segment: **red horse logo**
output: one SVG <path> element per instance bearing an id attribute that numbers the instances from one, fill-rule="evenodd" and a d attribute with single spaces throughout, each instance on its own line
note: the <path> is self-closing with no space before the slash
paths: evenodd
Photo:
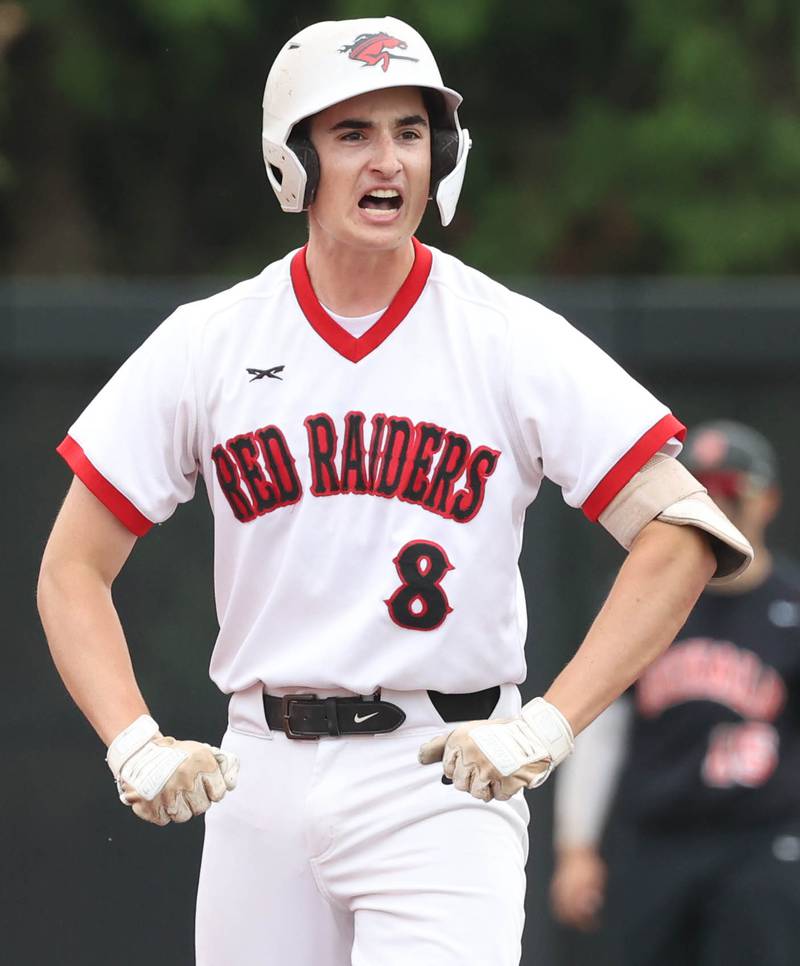
<path id="1" fill-rule="evenodd" d="M 397 48 L 402 50 L 407 48 L 407 43 L 383 32 L 375 34 L 363 34 L 357 37 L 353 43 L 339 48 L 339 53 L 348 53 L 350 59 L 361 61 L 363 66 L 374 66 L 381 64 L 383 71 L 387 71 L 391 59 L 402 59 L 417 62 L 418 58 L 389 53 L 389 50 Z"/>

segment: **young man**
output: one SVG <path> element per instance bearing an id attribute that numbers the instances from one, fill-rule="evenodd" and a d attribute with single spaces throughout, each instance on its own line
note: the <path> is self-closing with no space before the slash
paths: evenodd
<path id="1" fill-rule="evenodd" d="M 621 966 L 710 966 L 717 963 L 787 966 L 800 960 L 800 610 L 800 577 L 795 567 L 772 557 L 765 534 L 779 507 L 777 460 L 769 442 L 753 429 L 729 420 L 699 425 L 687 439 L 685 462 L 750 540 L 756 552 L 754 563 L 737 582 L 704 593 L 673 646 L 647 669 L 631 691 L 603 713 L 584 734 L 558 782 L 556 797 L 556 865 L 552 888 L 555 916 L 564 923 L 588 931 L 603 921 L 612 961 Z M 616 790 L 614 820 L 602 855 L 599 841 Z"/>
<path id="2" fill-rule="evenodd" d="M 232 786 L 241 759 L 240 787 L 208 813 L 197 917 L 197 963 L 400 964 L 517 963 L 522 929 L 527 810 L 519 790 L 542 782 L 582 730 L 671 641 L 706 581 L 746 567 L 751 549 L 674 459 L 684 427 L 665 408 L 564 320 L 413 238 L 430 196 L 447 225 L 455 211 L 470 143 L 458 120 L 459 94 L 444 86 L 430 49 L 410 26 L 389 18 L 316 24 L 291 39 L 277 56 L 265 89 L 263 140 L 268 177 L 285 211 L 308 211 L 309 244 L 227 292 L 177 310 L 128 361 L 73 426 L 60 451 L 77 474 L 45 551 L 39 603 L 54 658 L 70 692 L 108 746 L 108 761 L 125 801 L 141 816 L 163 824 L 202 812 Z M 223 752 L 161 738 L 134 679 L 109 589 L 138 537 L 191 497 L 200 474 L 214 513 L 216 594 L 220 626 L 210 676 L 232 698 Z M 611 596 L 575 657 L 543 697 L 521 709 L 517 684 L 524 679 L 525 606 L 516 566 L 525 511 L 545 474 L 562 486 L 566 500 L 602 522 L 631 552 Z"/>

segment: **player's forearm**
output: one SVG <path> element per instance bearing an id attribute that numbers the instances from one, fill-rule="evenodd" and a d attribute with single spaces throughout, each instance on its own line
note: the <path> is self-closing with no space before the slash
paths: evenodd
<path id="1" fill-rule="evenodd" d="M 654 521 L 645 528 L 636 539 L 607 599 L 579 649 L 544 696 L 566 716 L 576 735 L 626 689 L 673 640 L 717 566 L 706 537 L 693 527 L 675 526 Z"/>
<path id="2" fill-rule="evenodd" d="M 147 709 L 135 679 L 125 638 L 111 595 L 111 588 L 91 566 L 74 561 L 48 562 L 46 558 L 40 573 L 38 592 L 39 612 L 54 662 L 69 693 L 107 746 L 119 733 Z"/>

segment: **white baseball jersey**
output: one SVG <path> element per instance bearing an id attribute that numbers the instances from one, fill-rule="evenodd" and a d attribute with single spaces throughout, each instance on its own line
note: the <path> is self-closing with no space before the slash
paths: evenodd
<path id="1" fill-rule="evenodd" d="M 545 475 L 560 486 L 566 501 L 594 519 L 657 449 L 678 450 L 683 428 L 666 408 L 564 319 L 449 257 L 415 241 L 415 266 L 388 308 L 362 335 L 351 335 L 326 312 L 313 293 L 302 248 L 225 292 L 178 308 L 125 363 L 74 424 L 58 450 L 81 480 L 138 536 L 193 496 L 198 473 L 203 477 L 214 517 L 216 602 L 220 629 L 211 663 L 211 677 L 225 693 L 252 686 L 342 688 L 367 695 L 378 687 L 465 692 L 525 679 L 526 604 L 517 568 L 524 516 Z"/>

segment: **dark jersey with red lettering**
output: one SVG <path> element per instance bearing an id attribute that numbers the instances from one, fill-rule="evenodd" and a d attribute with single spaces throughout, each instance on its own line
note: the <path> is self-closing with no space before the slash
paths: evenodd
<path id="1" fill-rule="evenodd" d="M 675 642 L 641 677 L 632 690 L 635 708 L 629 752 L 618 791 L 619 814 L 626 820 L 648 826 L 727 825 L 778 822 L 800 815 L 800 572 L 788 563 L 778 562 L 768 580 L 747 594 L 704 593 Z"/>

